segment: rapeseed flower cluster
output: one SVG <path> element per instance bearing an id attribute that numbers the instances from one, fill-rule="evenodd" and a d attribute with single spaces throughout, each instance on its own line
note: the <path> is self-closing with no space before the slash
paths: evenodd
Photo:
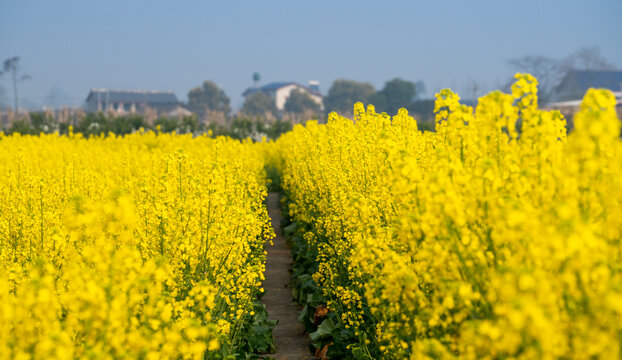
<path id="1" fill-rule="evenodd" d="M 282 158 L 274 162 L 280 169 L 290 215 L 306 233 L 301 237 L 316 255 L 317 270 L 313 276 L 343 332 L 351 332 L 354 339 L 348 347 L 352 358 L 413 359 L 559 359 L 622 359 L 622 144 L 614 97 L 609 91 L 589 89 L 574 120 L 575 130 L 567 135 L 565 118 L 557 111 L 539 110 L 536 78 L 518 73 L 510 95 L 497 91 L 480 98 L 476 109 L 460 104 L 458 95 L 445 89 L 436 95 L 436 132 L 418 132 L 416 122 L 403 108 L 395 117 L 375 113 L 373 106 L 354 105 L 354 121 L 332 113 L 324 126 L 313 122 L 297 126 L 276 143 Z"/>
<path id="2" fill-rule="evenodd" d="M 113 135 L 85 139 L 80 135 L 0 136 L 0 269 L 0 358 L 27 359 L 220 359 L 240 355 L 240 344 L 247 340 L 244 332 L 252 322 L 265 266 L 264 243 L 273 236 L 263 199 L 266 193 L 262 154 L 251 143 L 219 138 L 183 136 L 148 132 L 119 137 Z"/>

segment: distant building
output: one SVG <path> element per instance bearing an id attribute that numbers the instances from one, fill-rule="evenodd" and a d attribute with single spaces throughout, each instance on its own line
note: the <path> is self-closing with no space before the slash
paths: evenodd
<path id="1" fill-rule="evenodd" d="M 546 108 L 555 109 L 562 111 L 562 113 L 567 114 L 574 114 L 579 108 L 582 102 L 582 97 L 577 99 L 553 102 L 546 105 Z M 616 108 L 620 110 L 622 107 L 622 91 L 612 91 L 613 94 L 616 100 Z"/>
<path id="2" fill-rule="evenodd" d="M 283 112 L 286 102 L 289 97 L 291 92 L 296 89 L 303 91 L 309 94 L 314 101 L 319 104 L 322 109 L 323 107 L 323 97 L 319 90 L 319 81 L 309 81 L 309 85 L 307 86 L 302 85 L 295 82 L 278 82 L 270 83 L 261 87 L 248 89 L 241 95 L 247 97 L 257 92 L 263 92 L 275 100 L 276 109 Z"/>
<path id="3" fill-rule="evenodd" d="M 553 97 L 554 101 L 559 102 L 578 100 L 582 99 L 586 92 L 590 88 L 603 88 L 608 89 L 614 92 L 618 92 L 622 91 L 622 71 L 581 70 L 569 70 L 555 90 Z"/>
<path id="4" fill-rule="evenodd" d="M 147 109 L 155 111 L 161 115 L 175 116 L 175 114 L 185 114 L 189 113 L 183 103 L 179 102 L 177 98 L 173 92 L 161 91 L 127 90 L 91 89 L 86 100 L 86 112 L 113 112 L 119 114 L 128 114 L 135 113 L 144 114 Z"/>
<path id="5" fill-rule="evenodd" d="M 571 129 L 574 127 L 573 119 L 575 114 L 579 111 L 582 100 L 589 88 L 598 88 L 611 90 L 616 100 L 616 107 L 618 114 L 622 115 L 622 71 L 578 70 L 569 70 L 554 91 L 552 96 L 553 102 L 546 103 L 545 108 L 559 110 L 566 118 L 568 128 Z"/>

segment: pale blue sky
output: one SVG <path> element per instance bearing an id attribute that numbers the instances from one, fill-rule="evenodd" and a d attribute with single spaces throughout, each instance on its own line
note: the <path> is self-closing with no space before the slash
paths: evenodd
<path id="1" fill-rule="evenodd" d="M 598 46 L 603 56 L 622 69 L 622 1 L 543 1 L 350 1 L 96 1 L 16 1 L 0 0 L 0 60 L 17 55 L 21 57 L 21 66 L 33 79 L 20 84 L 20 91 L 25 103 L 40 104 L 52 88 L 61 88 L 75 102 L 82 103 L 91 87 L 172 90 L 180 100 L 187 101 L 187 91 L 209 78 L 220 85 L 231 98 L 234 109 L 242 104 L 242 91 L 252 84 L 251 75 L 255 70 L 261 74 L 262 82 L 319 80 L 324 94 L 336 77 L 370 82 L 379 88 L 392 77 L 425 81 L 429 96 L 444 86 L 465 93 L 470 80 L 476 80 L 487 90 L 497 87 L 511 77 L 512 69 L 506 64 L 509 59 L 530 54 L 561 58 L 583 46 Z M 10 83 L 5 75 L 0 82 L 5 91 L 5 100 L 12 101 Z"/>

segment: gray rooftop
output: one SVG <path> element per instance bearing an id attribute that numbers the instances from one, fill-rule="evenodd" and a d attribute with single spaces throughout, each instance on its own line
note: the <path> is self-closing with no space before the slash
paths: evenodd
<path id="1" fill-rule="evenodd" d="M 321 96 L 321 94 L 317 91 L 308 86 L 302 85 L 298 83 L 290 81 L 291 82 L 273 82 L 262 86 L 258 88 L 249 88 L 244 91 L 243 96 L 247 96 L 252 94 L 258 91 L 267 92 L 271 91 L 275 91 L 283 87 L 293 84 L 305 89 L 310 93 L 316 95 Z"/>
<path id="2" fill-rule="evenodd" d="M 93 97 L 101 99 L 101 101 L 113 102 L 132 103 L 164 104 L 178 103 L 179 102 L 174 93 L 169 91 L 155 91 L 133 90 L 120 90 L 98 89 L 91 89 L 86 99 L 87 103 Z"/>
<path id="3" fill-rule="evenodd" d="M 571 70 L 567 75 L 573 78 L 581 92 L 584 93 L 590 88 L 605 88 L 614 91 L 622 90 L 622 71 L 611 71 L 589 70 Z"/>

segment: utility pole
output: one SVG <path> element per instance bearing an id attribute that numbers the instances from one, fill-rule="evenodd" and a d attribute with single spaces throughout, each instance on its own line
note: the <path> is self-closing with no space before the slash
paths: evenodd
<path id="1" fill-rule="evenodd" d="M 480 89 L 480 86 L 478 82 L 476 81 L 471 81 L 468 87 L 468 91 L 471 92 L 471 99 L 473 102 L 474 105 L 477 101 L 477 95 Z"/>
<path id="2" fill-rule="evenodd" d="M 14 105 L 16 115 L 19 110 L 19 104 L 18 95 L 17 84 L 16 71 L 12 71 L 13 88 L 14 92 Z"/>

